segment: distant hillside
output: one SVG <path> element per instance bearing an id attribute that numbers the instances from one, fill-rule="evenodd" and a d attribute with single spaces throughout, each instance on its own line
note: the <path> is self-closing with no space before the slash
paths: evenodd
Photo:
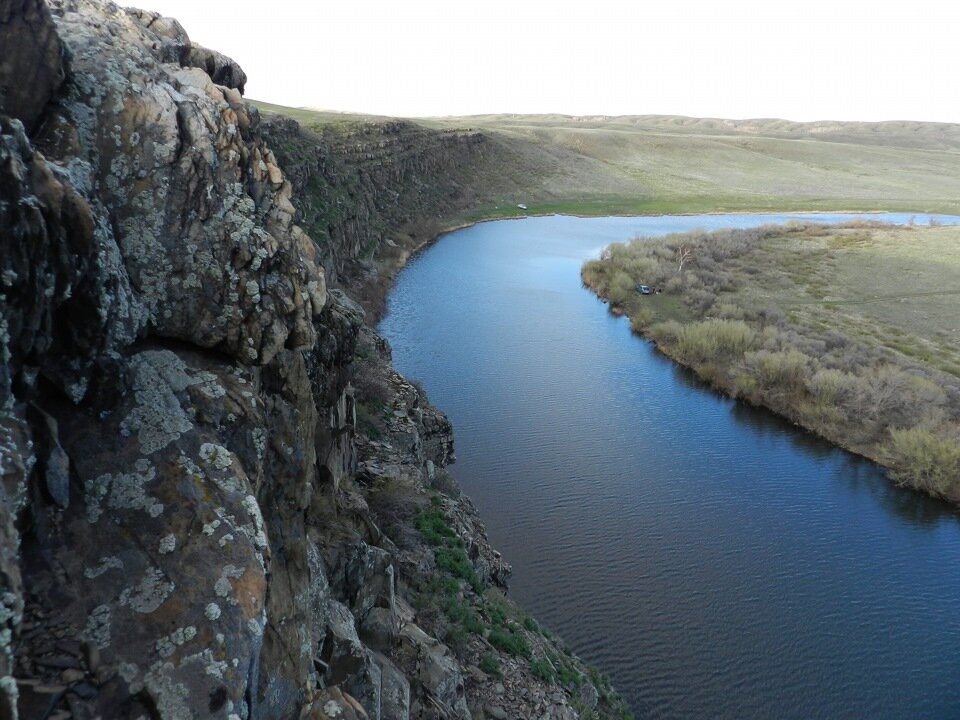
<path id="1" fill-rule="evenodd" d="M 800 140 L 804 139 L 857 144 L 893 146 L 931 150 L 937 149 L 951 151 L 960 151 L 960 124 L 911 121 L 863 122 L 833 121 L 796 122 L 782 119 L 735 119 L 701 118 L 667 115 L 613 116 L 520 115 L 480 115 L 451 118 L 431 118 L 427 122 L 442 124 L 452 123 L 505 127 L 513 125 L 603 129 L 696 135 L 745 135 Z"/>
<path id="2" fill-rule="evenodd" d="M 960 126 L 926 123 L 793 123 L 777 120 L 732 121 L 658 116 L 602 118 L 489 116 L 429 120 L 431 126 L 474 126 L 533 144 L 555 153 L 559 147 L 600 163 L 594 176 L 580 185 L 591 200 L 606 194 L 644 200 L 637 209 L 713 210 L 732 209 L 902 209 L 944 211 L 956 208 L 960 181 Z"/>
<path id="3" fill-rule="evenodd" d="M 770 119 L 740 120 L 702 119 L 673 116 L 641 116 L 485 115 L 418 119 L 412 122 L 434 129 L 481 129 L 499 149 L 497 167 L 484 167 L 472 189 L 478 215 L 508 215 L 517 203 L 527 204 L 530 212 L 565 212 L 585 214 L 728 211 L 737 210 L 886 210 L 960 212 L 960 125 L 901 121 L 876 123 L 830 122 L 801 123 Z M 285 114 L 312 128 L 381 121 L 385 118 L 259 105 L 264 111 Z"/>

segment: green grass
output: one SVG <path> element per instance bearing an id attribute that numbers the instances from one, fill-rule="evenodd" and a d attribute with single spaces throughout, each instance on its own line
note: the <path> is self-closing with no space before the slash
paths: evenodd
<path id="1" fill-rule="evenodd" d="M 491 631 L 487 639 L 495 648 L 511 655 L 522 657 L 529 658 L 531 653 L 529 644 L 522 634 L 510 628 L 505 628 L 495 627 Z"/>
<path id="2" fill-rule="evenodd" d="M 479 667 L 484 673 L 498 677 L 502 676 L 500 660 L 496 656 L 491 653 L 486 653 L 480 658 Z"/>
<path id="3" fill-rule="evenodd" d="M 470 188 L 469 199 L 448 220 L 452 222 L 532 214 L 631 215 L 753 211 L 855 211 L 960 212 L 960 125 L 925 123 L 794 123 L 772 120 L 729 121 L 658 116 L 577 118 L 557 115 L 528 116 L 496 115 L 413 119 L 414 124 L 433 130 L 479 129 L 488 139 L 483 161 L 474 164 L 465 180 Z M 314 131 L 347 134 L 366 125 L 382 123 L 388 118 L 277 106 L 256 102 L 262 112 L 289 115 Z"/>
<path id="4" fill-rule="evenodd" d="M 487 116 L 426 120 L 434 127 L 470 126 L 498 135 L 515 144 L 517 154 L 546 156 L 555 164 L 525 201 L 532 212 L 559 212 L 575 214 L 642 214 L 752 210 L 864 210 L 889 209 L 946 211 L 957 207 L 960 176 L 956 162 L 960 141 L 958 126 L 837 123 L 785 125 L 771 120 L 729 124 L 673 118 L 600 118 L 588 121 L 561 116 Z"/>
<path id="5" fill-rule="evenodd" d="M 439 546 L 456 539 L 456 534 L 449 525 L 443 512 L 435 508 L 418 514 L 415 520 L 415 526 L 430 545 Z"/>
<path id="6" fill-rule="evenodd" d="M 417 514 L 414 523 L 426 542 L 434 547 L 433 553 L 438 569 L 450 576 L 464 581 L 478 594 L 482 593 L 484 588 L 463 548 L 463 543 L 449 524 L 446 516 L 438 506 L 440 500 L 435 496 L 431 498 L 432 507 Z"/>

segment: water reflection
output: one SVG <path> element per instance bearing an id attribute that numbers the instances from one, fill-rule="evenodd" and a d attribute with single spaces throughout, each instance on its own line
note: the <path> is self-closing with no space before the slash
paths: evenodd
<path id="1" fill-rule="evenodd" d="M 910 489 L 898 486 L 887 477 L 885 472 L 870 461 L 844 452 L 841 469 L 837 476 L 850 492 L 866 494 L 893 517 L 917 529 L 935 530 L 941 523 L 958 523 L 960 516 L 953 505 Z"/>

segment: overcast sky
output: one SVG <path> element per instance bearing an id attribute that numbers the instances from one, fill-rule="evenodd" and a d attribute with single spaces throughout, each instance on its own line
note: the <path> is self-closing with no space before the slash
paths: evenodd
<path id="1" fill-rule="evenodd" d="M 776 117 L 798 120 L 881 120 L 900 119 L 960 122 L 960 2 L 922 0 L 900 3 L 812 0 L 784 3 L 777 0 L 650 0 L 569 2 L 381 0 L 140 0 L 145 7 L 179 19 L 193 40 L 234 57 L 248 73 L 247 97 L 286 105 L 403 116 L 452 115 L 485 113 L 674 114 L 731 118 Z"/>

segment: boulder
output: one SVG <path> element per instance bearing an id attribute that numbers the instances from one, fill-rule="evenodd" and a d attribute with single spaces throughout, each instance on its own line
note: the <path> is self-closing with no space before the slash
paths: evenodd
<path id="1" fill-rule="evenodd" d="M 419 627 L 411 623 L 403 627 L 399 633 L 403 650 L 415 660 L 418 668 L 416 679 L 426 693 L 426 701 L 438 704 L 444 716 L 461 720 L 468 720 L 472 718 L 465 696 L 464 682 L 459 663 L 448 647 L 428 635 Z"/>
<path id="2" fill-rule="evenodd" d="M 204 70 L 216 84 L 235 89 L 243 94 L 247 78 L 246 74 L 234 60 L 218 52 L 193 44 L 187 54 L 185 64 Z M 280 183 L 282 179 L 277 168 L 276 183 Z"/>

